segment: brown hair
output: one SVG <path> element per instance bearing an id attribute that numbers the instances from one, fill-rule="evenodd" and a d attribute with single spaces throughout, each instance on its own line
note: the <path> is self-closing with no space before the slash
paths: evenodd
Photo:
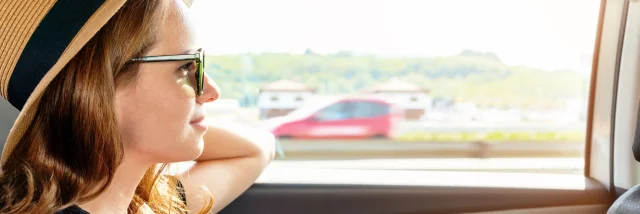
<path id="1" fill-rule="evenodd" d="M 127 2 L 114 16 L 83 48 L 66 66 L 45 90 L 39 103 L 33 120 L 28 129 L 0 171 L 0 213 L 52 213 L 72 204 L 87 202 L 101 193 L 109 186 L 116 170 L 123 158 L 123 146 L 115 111 L 115 89 L 134 83 L 138 70 L 136 65 L 126 63 L 133 57 L 141 56 L 151 48 L 156 41 L 154 26 L 166 16 L 167 1 L 159 0 L 137 0 Z M 134 213 L 147 204 L 155 213 L 182 213 L 187 209 L 177 190 L 177 179 L 160 175 L 167 164 L 157 164 L 148 169 L 138 186 L 129 208 L 129 213 Z M 199 213 L 209 213 L 214 203 L 210 199 L 208 204 Z"/>

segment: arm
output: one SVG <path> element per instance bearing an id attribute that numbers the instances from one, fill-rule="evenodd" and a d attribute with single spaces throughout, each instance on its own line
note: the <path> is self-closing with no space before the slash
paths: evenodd
<path id="1" fill-rule="evenodd" d="M 222 124 L 209 123 L 209 128 L 204 137 L 204 148 L 203 153 L 190 167 L 187 171 L 178 174 L 178 178 L 182 181 L 187 195 L 188 208 L 193 211 L 198 211 L 203 207 L 205 200 L 199 196 L 202 192 L 200 186 L 206 186 L 214 198 L 214 213 L 218 212 L 251 186 L 271 160 L 273 160 L 275 152 L 275 139 L 271 133 L 261 130 L 251 128 L 237 124 L 230 124 L 226 122 Z"/>

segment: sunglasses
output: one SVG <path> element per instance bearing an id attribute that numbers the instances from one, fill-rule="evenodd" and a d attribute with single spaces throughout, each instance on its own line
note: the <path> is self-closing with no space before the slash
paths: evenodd
<path id="1" fill-rule="evenodd" d="M 186 61 L 191 60 L 195 61 L 196 65 L 196 70 L 195 75 L 197 95 L 200 96 L 203 94 L 204 69 L 204 61 L 205 57 L 204 52 L 200 47 L 195 54 L 168 55 L 156 56 L 147 56 L 135 58 L 131 59 L 131 62 L 137 63 L 156 62 L 179 61 Z"/>

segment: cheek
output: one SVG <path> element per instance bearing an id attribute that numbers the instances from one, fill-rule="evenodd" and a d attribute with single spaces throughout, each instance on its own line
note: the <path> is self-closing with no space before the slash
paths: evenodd
<path id="1" fill-rule="evenodd" d="M 140 84 L 133 90 L 128 91 L 116 99 L 118 119 L 120 123 L 121 130 L 126 149 L 135 156 L 144 157 L 156 162 L 177 161 L 191 159 L 195 153 L 201 152 L 201 136 L 196 135 L 189 123 L 191 112 L 195 104 L 189 97 L 187 93 L 189 86 L 175 85 L 171 87 L 165 84 Z"/>
<path id="2" fill-rule="evenodd" d="M 195 82 L 194 84 L 195 81 L 188 78 L 182 78 L 177 81 L 177 85 L 181 86 L 180 87 L 180 91 L 179 93 L 184 97 L 188 99 L 195 99 L 196 95 Z"/>

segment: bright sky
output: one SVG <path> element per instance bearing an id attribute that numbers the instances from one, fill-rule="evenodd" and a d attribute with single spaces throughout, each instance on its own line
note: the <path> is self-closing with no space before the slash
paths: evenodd
<path id="1" fill-rule="evenodd" d="M 192 7 L 202 44 L 210 54 L 233 54 L 251 52 L 278 52 L 301 53 L 307 48 L 320 53 L 331 53 L 342 50 L 386 56 L 436 56 L 457 54 L 464 49 L 496 52 L 506 63 L 552 69 L 570 68 L 578 70 L 590 66 L 589 60 L 593 49 L 600 0 L 197 0 Z"/>

